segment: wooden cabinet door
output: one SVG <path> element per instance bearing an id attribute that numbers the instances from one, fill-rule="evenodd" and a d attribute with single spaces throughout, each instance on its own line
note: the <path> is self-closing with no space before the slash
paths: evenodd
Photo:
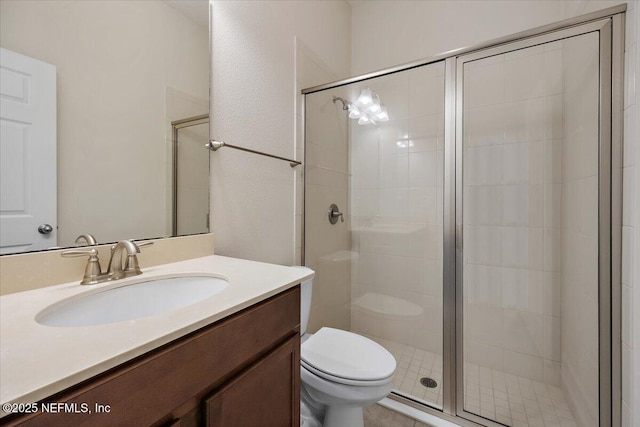
<path id="1" fill-rule="evenodd" d="M 205 425 L 213 427 L 298 427 L 300 423 L 300 394 L 299 390 L 300 374 L 300 363 L 299 359 L 300 337 L 296 335 L 265 356 L 218 391 L 205 400 Z"/>

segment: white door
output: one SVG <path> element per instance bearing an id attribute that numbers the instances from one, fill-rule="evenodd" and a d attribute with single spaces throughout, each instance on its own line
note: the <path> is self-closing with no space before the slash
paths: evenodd
<path id="1" fill-rule="evenodd" d="M 56 67 L 52 65 L 0 48 L 0 253 L 12 253 L 45 249 L 57 245 L 56 124 Z"/>

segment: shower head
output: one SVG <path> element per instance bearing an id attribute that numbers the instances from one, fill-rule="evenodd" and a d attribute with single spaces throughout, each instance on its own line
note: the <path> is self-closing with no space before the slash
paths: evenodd
<path id="1" fill-rule="evenodd" d="M 333 103 L 336 103 L 336 101 L 340 101 L 341 102 L 343 106 L 342 109 L 346 111 L 347 110 L 349 110 L 349 102 L 342 98 L 341 97 L 333 96 Z"/>
<path id="2" fill-rule="evenodd" d="M 379 95 L 368 88 L 364 88 L 356 102 L 352 103 L 345 99 L 337 96 L 333 96 L 333 103 L 340 101 L 342 104 L 342 109 L 349 112 L 349 118 L 358 120 L 358 124 L 362 125 L 371 124 L 375 125 L 378 121 L 382 122 L 390 120 L 386 108 L 380 99 Z"/>

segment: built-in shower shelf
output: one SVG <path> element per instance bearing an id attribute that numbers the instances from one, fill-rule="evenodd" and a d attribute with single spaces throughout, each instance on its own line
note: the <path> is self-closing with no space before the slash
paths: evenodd
<path id="1" fill-rule="evenodd" d="M 405 317 L 410 316 L 418 316 L 423 314 L 423 309 L 418 305 L 400 298 L 399 298 L 377 293 L 366 293 L 353 302 L 353 307 L 370 311 L 380 315 Z"/>

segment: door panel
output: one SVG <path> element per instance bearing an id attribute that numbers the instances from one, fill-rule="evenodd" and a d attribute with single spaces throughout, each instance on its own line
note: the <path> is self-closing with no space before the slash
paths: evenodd
<path id="1" fill-rule="evenodd" d="M 0 253 L 38 250 L 56 246 L 57 242 L 56 181 L 56 67 L 5 49 L 0 49 L 0 227 L 2 231 L 0 243 Z M 50 225 L 50 231 L 44 234 L 37 229 L 42 225 Z"/>

